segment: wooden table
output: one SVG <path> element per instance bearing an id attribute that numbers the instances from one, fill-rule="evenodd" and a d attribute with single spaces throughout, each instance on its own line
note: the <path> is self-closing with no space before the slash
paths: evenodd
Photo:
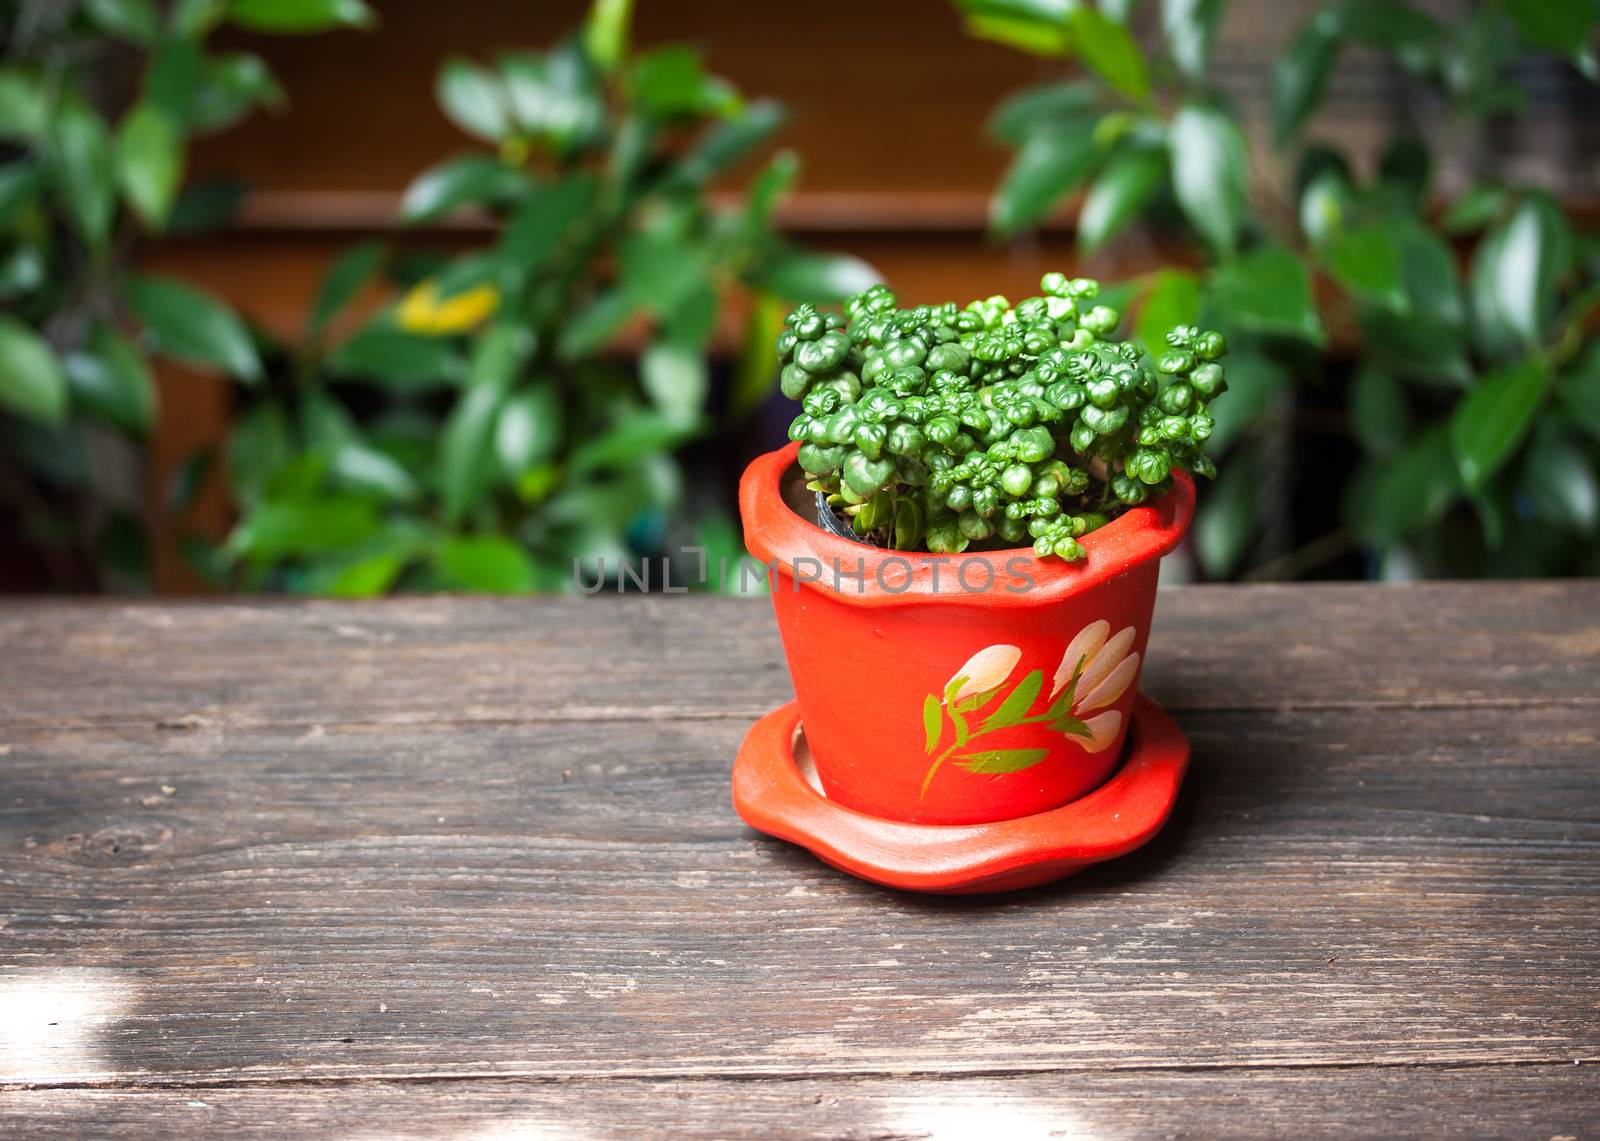
<path id="1" fill-rule="evenodd" d="M 0 614 L 0 1135 L 647 1137 L 660 1135 L 913 1137 L 1331 1133 L 1586 1136 L 1600 1120 L 1600 583 L 1184 588 L 1162 595 L 1145 684 L 1191 735 L 1196 759 L 1176 818 L 1147 850 L 1052 887 L 1004 898 L 925 898 L 868 887 L 741 826 L 728 805 L 728 768 L 743 731 L 790 690 L 767 602 L 703 597 L 136 604 L 9 601 Z"/>

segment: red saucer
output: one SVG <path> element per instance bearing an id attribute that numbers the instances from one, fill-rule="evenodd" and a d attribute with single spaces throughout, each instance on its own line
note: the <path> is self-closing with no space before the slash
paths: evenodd
<path id="1" fill-rule="evenodd" d="M 829 864 L 864 879 L 896 888 L 935 893 L 1002 892 L 1047 882 L 1136 849 L 1155 835 L 1169 816 L 1188 763 L 1189 745 L 1179 728 L 1149 699 L 1139 694 L 1134 707 L 1125 763 L 1104 786 L 1059 808 L 1010 820 L 974 825 L 922 825 L 879 819 L 829 801 L 801 768 L 809 766 L 797 704 L 791 701 L 766 715 L 751 728 L 739 750 L 733 773 L 733 803 L 741 818 L 753 828 L 804 847 Z"/>

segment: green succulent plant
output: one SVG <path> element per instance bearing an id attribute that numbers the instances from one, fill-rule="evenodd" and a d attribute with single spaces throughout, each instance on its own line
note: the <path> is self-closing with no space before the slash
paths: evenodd
<path id="1" fill-rule="evenodd" d="M 958 553 L 972 546 L 1032 546 L 1037 557 L 1081 558 L 1085 552 L 1078 540 L 1124 510 L 1168 489 L 1175 468 L 1213 477 L 1216 469 L 1202 449 L 1214 426 L 1209 402 L 1226 389 L 1223 336 L 1182 324 L 1164 335 L 1167 349 L 1150 367 L 1137 345 L 1112 339 L 1121 315 L 1098 301 L 1099 283 L 1050 272 L 1040 281 L 1043 294 L 1012 306 L 1004 297 L 899 310 L 889 289 L 879 284 L 848 299 L 843 316 L 802 304 L 789 315 L 777 343 L 782 391 L 803 404 L 789 430 L 803 470 L 860 537 L 890 549 Z"/>

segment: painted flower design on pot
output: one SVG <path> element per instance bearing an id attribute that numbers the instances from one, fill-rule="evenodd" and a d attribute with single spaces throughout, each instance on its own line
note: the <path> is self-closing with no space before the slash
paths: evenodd
<path id="1" fill-rule="evenodd" d="M 1122 724 L 1122 713 L 1110 708 L 1127 690 L 1138 674 L 1140 655 L 1131 651 L 1137 632 L 1131 625 L 1111 636 L 1109 623 L 1101 619 L 1084 628 L 1067 646 L 1053 679 L 1044 709 L 1034 712 L 1045 680 L 1042 669 L 1031 670 L 1008 691 L 1004 687 L 1023 656 L 1019 646 L 1001 643 L 986 647 L 971 656 L 948 680 L 941 695 L 929 693 L 924 700 L 925 751 L 932 759 L 921 789 L 923 796 L 946 760 L 971 773 L 994 774 L 1024 771 L 1047 759 L 1048 748 L 986 748 L 980 738 L 999 730 L 1039 723 L 1062 735 L 1080 738 L 1083 749 L 1095 754 L 1111 746 Z"/>
<path id="2" fill-rule="evenodd" d="M 1068 646 L 1056 671 L 1051 696 L 1053 700 L 1065 690 L 1072 695 L 1071 714 L 1080 718 L 1089 735 L 1083 747 L 1092 754 L 1102 751 L 1115 740 L 1123 719 L 1121 712 L 1109 708 L 1130 688 L 1139 673 L 1140 655 L 1130 650 L 1138 634 L 1133 626 L 1124 627 L 1112 637 L 1108 621 L 1099 620 L 1085 627 Z"/>

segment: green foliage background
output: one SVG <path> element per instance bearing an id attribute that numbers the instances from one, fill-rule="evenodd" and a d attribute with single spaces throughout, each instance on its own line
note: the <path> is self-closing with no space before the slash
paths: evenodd
<path id="1" fill-rule="evenodd" d="M 375 23 L 363 0 L 0 0 L 0 433 L 0 495 L 65 587 L 139 588 L 149 573 L 136 475 L 143 442 L 159 415 L 150 361 L 161 356 L 231 377 L 241 396 L 237 427 L 222 453 L 196 455 L 172 488 L 176 510 L 224 472 L 241 519 L 223 545 L 186 540 L 190 561 L 224 587 L 363 595 L 402 589 L 527 590 L 565 586 L 573 560 L 632 559 L 679 535 L 720 551 L 737 547 L 732 520 L 692 499 L 681 448 L 709 431 L 734 425 L 772 391 L 775 341 L 787 302 L 835 300 L 872 282 L 861 262 L 796 249 L 771 232 L 771 211 L 797 175 L 793 155 L 772 157 L 730 211 L 709 206 L 706 185 L 770 144 L 783 124 L 781 107 L 736 93 L 685 46 L 632 50 L 629 0 L 599 0 L 569 39 L 543 51 L 443 62 L 437 99 L 472 146 L 412 182 L 397 227 L 431 223 L 470 209 L 494 220 L 494 242 L 467 254 L 420 253 L 415 240 L 358 245 L 333 264 L 301 335 L 281 344 L 190 283 L 136 271 L 149 242 L 225 223 L 242 189 L 184 179 L 189 143 L 285 98 L 259 55 L 209 45 L 225 25 L 256 35 L 334 33 Z M 1199 266 L 1161 269 L 1107 300 L 1136 316 L 1124 333 L 1152 344 L 1157 329 L 1196 323 L 1225 330 L 1233 349 L 1212 443 L 1222 475 L 1203 502 L 1195 546 L 1208 575 L 1226 578 L 1249 566 L 1293 577 L 1354 549 L 1378 576 L 1596 573 L 1600 565 L 1600 247 L 1538 186 L 1442 183 L 1429 141 L 1397 133 L 1370 175 L 1315 138 L 1315 116 L 1342 51 L 1355 44 L 1387 55 L 1412 88 L 1446 111 L 1456 141 L 1526 111 L 1515 69 L 1537 55 L 1595 77 L 1593 0 L 1507 0 L 1475 4 L 1447 24 L 1404 2 L 1345 0 L 1322 7 L 1296 33 L 1272 69 L 1270 155 L 1257 155 L 1208 68 L 1223 1 L 956 0 L 973 34 L 1081 69 L 1083 77 L 1024 90 L 995 110 L 991 131 L 1016 157 L 993 199 L 993 230 L 1008 238 L 1080 192 L 1079 241 L 1092 253 L 1136 225 L 1184 236 Z M 1343 487 L 1341 525 L 1262 569 L 1262 530 L 1285 511 L 1281 456 L 1292 444 L 1293 409 L 1309 397 L 1334 403 L 1359 462 Z M 725 386 L 712 384 L 705 349 L 732 293 L 749 298 L 742 353 Z"/>
<path id="2" fill-rule="evenodd" d="M 992 225 L 1003 236 L 1033 225 L 1071 193 L 1083 192 L 1078 237 L 1090 253 L 1138 222 L 1185 233 L 1205 257 L 1199 270 L 1168 269 L 1136 283 L 1137 336 L 1156 350 L 1154 331 L 1193 321 L 1224 330 L 1233 348 L 1213 446 L 1222 475 L 1196 521 L 1196 549 L 1208 574 L 1226 578 L 1246 562 L 1259 529 L 1271 448 L 1282 448 L 1287 410 L 1311 388 L 1340 384 L 1347 431 L 1363 457 L 1343 496 L 1343 525 L 1277 564 L 1279 574 L 1308 570 L 1351 547 L 1363 549 L 1377 575 L 1541 575 L 1600 571 L 1600 341 L 1592 335 L 1600 291 L 1600 242 L 1574 231 L 1558 204 L 1543 189 L 1483 181 L 1448 194 L 1437 184 L 1431 142 L 1407 133 L 1389 139 L 1373 177 L 1362 177 L 1344 154 L 1314 141 L 1310 125 L 1342 52 L 1355 44 L 1388 56 L 1416 95 L 1443 109 L 1452 143 L 1526 109 L 1514 69 L 1531 54 L 1558 57 L 1592 80 L 1598 74 L 1592 43 L 1600 7 L 1587 0 L 1509 0 L 1468 5 L 1463 19 L 1447 24 L 1403 1 L 1347 0 L 1323 6 L 1297 31 L 1271 71 L 1271 162 L 1258 161 L 1224 93 L 1209 78 L 1210 47 L 1227 8 L 1224 0 L 1160 0 L 1158 49 L 1148 54 L 1129 28 L 1132 4 L 1035 0 L 957 0 L 971 33 L 1035 55 L 1075 61 L 1085 77 L 1023 90 L 995 110 L 991 132 L 1017 153 L 993 200 Z M 1356 357 L 1347 383 L 1326 365 L 1331 328 Z"/>
<path id="3" fill-rule="evenodd" d="M 368 24 L 373 14 L 360 0 L 180 0 L 163 9 L 150 0 L 0 0 L 0 25 L 8 37 L 0 84 L 0 399 L 5 439 L 0 451 L 0 488 L 50 558 L 58 582 L 79 589 L 141 584 L 146 574 L 145 543 L 138 503 L 115 459 L 138 463 L 132 447 L 149 433 L 159 409 L 147 359 L 153 353 L 228 372 L 246 385 L 260 382 L 263 367 L 253 337 L 241 319 L 216 300 L 181 282 L 132 272 L 131 251 L 143 236 L 200 230 L 221 220 L 237 200 L 236 189 L 215 185 L 183 186 L 187 148 L 192 138 L 227 129 L 260 108 L 278 105 L 284 97 L 260 57 L 246 52 L 213 52 L 207 41 L 224 24 L 263 34 L 305 34 Z M 133 78 L 133 91 L 111 90 L 125 72 Z"/>
<path id="4" fill-rule="evenodd" d="M 591 577 L 656 550 L 675 520 L 717 554 L 738 549 L 732 522 L 718 509 L 686 511 L 686 482 L 674 452 L 712 427 L 713 413 L 736 423 L 771 390 L 776 336 L 787 299 L 834 300 L 877 280 L 859 260 L 802 251 L 773 234 L 769 218 L 799 171 L 795 156 L 780 152 L 752 180 L 736 209 L 711 209 L 705 187 L 729 168 L 769 145 L 785 121 L 778 104 L 744 98 L 685 46 L 632 51 L 628 0 L 596 0 L 583 26 L 547 52 L 505 52 L 489 63 L 450 58 L 437 75 L 437 100 L 476 147 L 421 173 L 405 192 L 398 227 L 437 222 L 476 209 L 495 223 L 491 248 L 454 256 L 360 244 L 331 266 L 299 339 L 280 344 L 192 285 L 133 273 L 129 253 L 135 238 L 222 221 L 236 198 L 199 186 L 179 196 L 187 140 L 283 97 L 256 56 L 207 54 L 206 37 L 224 22 L 258 33 L 312 32 L 371 23 L 374 14 L 357 0 L 183 0 L 165 13 L 148 0 L 92 0 L 62 5 L 8 0 L 15 63 L 0 69 L 0 114 L 10 146 L 0 167 L 0 297 L 0 405 L 17 446 L 8 473 L 39 543 L 90 572 L 67 582 L 138 584 L 144 543 L 135 502 L 105 507 L 119 493 L 112 480 L 95 485 L 87 450 L 109 432 L 143 437 L 157 412 L 147 357 L 160 354 L 232 377 L 243 398 L 226 454 L 196 454 L 176 480 L 173 507 L 181 509 L 224 470 L 241 519 L 221 546 L 187 535 L 189 562 L 221 587 L 362 596 L 398 589 L 535 590 L 567 587 L 576 557 Z M 724 398 L 713 402 L 705 350 L 731 292 L 747 294 L 746 350 Z M 119 100 L 95 87 L 102 61 L 114 52 L 138 59 L 143 85 L 113 124 L 100 109 Z M 389 300 L 350 333 L 344 311 L 377 287 Z M 636 368 L 607 347 L 627 329 L 645 338 Z"/>

